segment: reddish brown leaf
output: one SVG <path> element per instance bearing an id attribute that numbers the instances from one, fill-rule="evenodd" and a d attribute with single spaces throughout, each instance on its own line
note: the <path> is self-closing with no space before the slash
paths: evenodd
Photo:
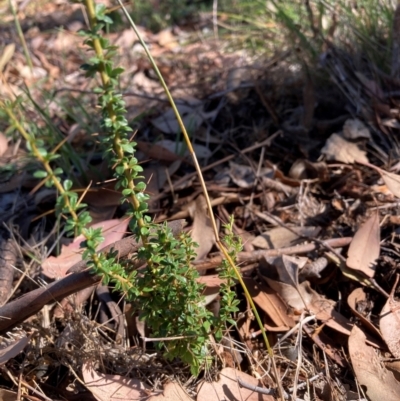
<path id="1" fill-rule="evenodd" d="M 69 268 L 81 260 L 81 255 L 83 251 L 79 244 L 85 239 L 82 235 L 76 238 L 72 243 L 67 246 L 63 246 L 60 255 L 56 257 L 51 256 L 42 263 L 42 268 L 43 272 L 47 277 L 54 278 L 59 278 L 64 277 Z M 100 223 L 95 224 L 91 227 L 96 228 L 102 227 L 103 231 L 103 236 L 105 239 L 100 245 L 101 248 L 111 244 L 121 239 L 125 235 L 130 219 L 124 218 L 120 220 L 116 219 L 104 221 Z"/>
<path id="2" fill-rule="evenodd" d="M 350 245 L 348 252 L 347 266 L 352 269 L 354 269 L 362 272 L 371 278 L 375 275 L 375 267 L 374 263 L 379 256 L 380 250 L 380 234 L 379 217 L 378 213 L 374 213 L 357 231 Z"/>
<path id="3" fill-rule="evenodd" d="M 243 279 L 250 294 L 255 303 L 266 313 L 276 327 L 282 330 L 287 330 L 295 325 L 294 321 L 288 314 L 286 305 L 275 291 L 263 284 L 259 284 L 251 278 L 243 278 Z"/>

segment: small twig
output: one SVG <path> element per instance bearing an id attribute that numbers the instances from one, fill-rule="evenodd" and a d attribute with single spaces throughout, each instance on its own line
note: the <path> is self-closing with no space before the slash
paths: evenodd
<path id="1" fill-rule="evenodd" d="M 313 315 L 305 318 L 298 323 L 293 328 L 286 332 L 284 336 L 282 336 L 279 340 L 274 346 L 274 348 L 278 347 L 289 337 L 301 327 L 305 324 L 313 320 L 315 320 L 316 316 L 314 315 Z"/>
<path id="2" fill-rule="evenodd" d="M 238 380 L 238 384 L 242 387 L 261 394 L 267 395 L 271 395 L 275 397 L 276 397 L 276 390 L 274 389 L 269 389 L 257 386 L 255 386 L 245 382 L 242 378 L 238 377 L 237 380 Z M 307 385 L 309 383 L 311 383 L 315 381 L 323 376 L 323 372 L 320 372 L 306 381 L 301 383 L 297 386 L 297 389 L 300 390 L 304 389 Z M 284 395 L 287 400 L 291 398 L 289 396 L 285 391 Z M 293 392 L 293 387 L 289 388 L 289 392 Z M 296 398 L 296 401 L 303 401 L 302 399 Z"/>
<path id="3" fill-rule="evenodd" d="M 297 389 L 300 390 L 304 389 L 307 385 L 307 383 L 311 383 L 324 376 L 322 371 L 314 376 L 308 379 L 308 380 L 301 383 L 297 386 Z M 289 389 L 289 392 L 293 392 L 293 388 L 291 386 Z"/>
<path id="4" fill-rule="evenodd" d="M 276 396 L 276 390 L 271 388 L 272 389 L 269 389 L 257 386 L 247 383 L 242 379 L 239 377 L 237 377 L 238 384 L 242 387 L 255 392 L 266 395 Z M 289 399 L 289 397 L 287 393 L 285 391 L 284 395 L 285 399 Z"/>
<path id="5" fill-rule="evenodd" d="M 293 390 L 291 391 L 292 395 L 292 398 L 296 399 L 298 387 L 298 382 L 300 371 L 302 364 L 302 327 L 304 323 L 305 312 L 303 311 L 301 316 L 300 319 L 300 329 L 298 332 L 296 343 L 295 347 L 296 347 L 298 351 L 297 364 L 295 373 Z"/>
<path id="6" fill-rule="evenodd" d="M 305 244 L 277 249 L 262 250 L 258 250 L 250 252 L 240 252 L 238 255 L 238 263 L 242 264 L 245 263 L 253 263 L 258 261 L 265 257 L 272 257 L 282 255 L 303 254 L 318 249 L 320 243 L 305 243 Z M 222 256 L 217 256 L 204 261 L 205 260 L 199 261 L 193 263 L 199 271 L 212 269 L 218 266 L 222 263 Z M 344 237 L 342 238 L 335 238 L 322 241 L 323 245 L 333 248 L 340 248 L 349 245 L 353 237 Z"/>
<path id="7" fill-rule="evenodd" d="M 267 389 L 262 387 L 256 386 L 249 384 L 244 381 L 239 376 L 237 379 L 240 386 L 247 389 L 261 394 L 274 396 L 275 398 L 277 395 L 277 391 L 274 389 Z M 283 395 L 285 400 L 289 400 L 290 396 L 284 391 L 283 390 Z M 296 401 L 302 401 L 304 400 L 300 399 L 296 398 Z"/>

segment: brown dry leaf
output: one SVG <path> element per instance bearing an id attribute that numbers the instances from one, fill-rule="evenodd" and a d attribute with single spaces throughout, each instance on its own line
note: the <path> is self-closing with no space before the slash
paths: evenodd
<path id="1" fill-rule="evenodd" d="M 293 285 L 297 289 L 299 285 L 298 276 L 300 268 L 301 270 L 305 266 L 308 261 L 308 258 L 304 257 L 291 256 L 287 255 L 281 255 L 278 260 L 280 260 L 282 263 L 279 264 L 278 272 L 280 281 Z"/>
<path id="2" fill-rule="evenodd" d="M 329 181 L 329 173 L 327 165 L 325 162 L 311 162 L 306 159 L 297 159 L 292 165 L 288 174 L 289 178 L 298 181 L 305 179 L 313 179 L 318 178 L 323 181 Z"/>
<path id="3" fill-rule="evenodd" d="M 2 53 L 0 59 L 0 73 L 2 73 L 6 64 L 10 61 L 14 54 L 15 50 L 15 44 L 13 43 L 9 43 L 11 44 L 6 45 L 2 51 Z"/>
<path id="4" fill-rule="evenodd" d="M 198 390 L 197 401 L 218 401 L 235 400 L 258 401 L 274 401 L 274 397 L 269 395 L 264 395 L 242 387 L 238 383 L 238 376 L 245 382 L 253 386 L 258 386 L 259 384 L 258 380 L 251 376 L 243 372 L 230 368 L 224 368 L 220 374 L 220 378 L 218 382 L 204 382 L 199 385 Z"/>
<path id="5" fill-rule="evenodd" d="M 400 383 L 394 378 L 393 373 L 387 370 L 382 363 L 379 358 L 376 351 L 371 347 L 365 344 L 366 338 L 363 332 L 356 326 L 354 326 L 349 337 L 349 352 L 353 368 L 360 385 L 366 388 L 366 394 L 371 401 L 398 401 L 400 398 Z"/>
<path id="6" fill-rule="evenodd" d="M 192 399 L 183 389 L 178 383 L 174 382 L 170 382 L 166 384 L 164 388 L 163 393 L 155 396 L 151 396 L 148 400 L 149 401 L 192 401 Z"/>
<path id="7" fill-rule="evenodd" d="M 375 170 L 381 175 L 383 180 L 388 188 L 396 197 L 400 198 L 400 175 L 394 174 L 395 173 L 388 172 L 376 166 L 366 162 L 357 161 L 361 164 L 363 164 Z"/>
<path id="8" fill-rule="evenodd" d="M 369 332 L 373 335 L 380 339 L 382 336 L 380 332 L 375 325 L 362 314 L 357 310 L 357 302 L 366 302 L 366 295 L 363 288 L 359 287 L 354 290 L 348 297 L 347 302 L 355 316 L 357 316 Z"/>
<path id="9" fill-rule="evenodd" d="M 130 379 L 117 375 L 112 375 L 97 373 L 87 364 L 83 364 L 82 371 L 83 379 L 86 386 L 98 401 L 126 401 L 139 400 L 148 397 L 148 392 L 149 386 L 137 379 Z"/>
<path id="10" fill-rule="evenodd" d="M 310 288 L 309 290 L 313 293 L 312 301 L 306 306 L 314 315 L 315 313 L 317 319 L 323 322 L 329 327 L 341 333 L 346 335 L 350 335 L 352 325 L 349 320 L 335 310 L 336 303 L 333 301 L 325 298 L 319 294 L 314 291 Z"/>
<path id="11" fill-rule="evenodd" d="M 376 267 L 375 266 L 375 262 L 378 258 L 380 253 L 380 236 L 379 215 L 375 211 L 371 216 L 357 231 L 349 247 L 347 261 L 346 263 L 349 268 L 363 272 L 366 276 L 371 278 L 374 277 Z"/>
<path id="12" fill-rule="evenodd" d="M 158 44 L 163 47 L 165 47 L 170 50 L 171 50 L 178 46 L 179 44 L 176 37 L 172 32 L 171 28 L 166 28 L 158 33 L 158 34 L 154 36 L 154 39 L 157 40 Z"/>
<path id="13" fill-rule="evenodd" d="M 197 282 L 205 285 L 204 289 L 202 293 L 205 299 L 204 305 L 208 305 L 216 299 L 219 295 L 220 287 L 222 283 L 226 282 L 226 280 L 222 279 L 216 274 L 212 275 L 201 276 L 197 278 Z"/>
<path id="14" fill-rule="evenodd" d="M 92 219 L 91 224 L 100 224 L 105 221 L 107 221 L 111 219 L 115 216 L 115 211 L 116 213 L 117 206 L 98 206 L 90 205 L 88 208 L 89 213 Z"/>
<path id="15" fill-rule="evenodd" d="M 8 142 L 7 138 L 4 134 L 0 132 L 0 156 L 1 156 L 7 151 L 8 147 Z"/>
<path id="16" fill-rule="evenodd" d="M 260 267 L 260 272 L 273 281 L 268 281 L 268 282 L 272 288 L 276 290 L 289 304 L 299 310 L 303 310 L 303 308 L 307 306 L 311 298 L 303 282 L 300 286 L 298 280 L 298 271 L 305 266 L 308 260 L 307 258 L 303 258 L 284 255 L 280 255 L 275 257 L 268 257 L 264 259 L 265 265 Z M 297 295 L 292 292 L 287 286 L 293 287 L 297 293 Z M 277 290 L 278 286 L 281 290 Z"/>
<path id="17" fill-rule="evenodd" d="M 364 163 L 368 163 L 368 159 L 365 151 L 361 150 L 357 145 L 353 143 L 348 141 L 338 134 L 332 134 L 327 140 L 324 146 L 320 152 L 326 155 L 327 160 L 333 160 L 345 163 L 353 164 L 356 161 L 360 161 Z"/>
<path id="18" fill-rule="evenodd" d="M 292 307 L 298 311 L 301 311 L 311 303 L 313 295 L 309 286 L 307 282 L 304 282 L 299 285 L 297 289 L 291 284 L 284 283 L 280 281 L 274 280 L 263 276 L 263 277 L 271 288 L 277 292 L 283 299 L 285 301 Z"/>
<path id="19" fill-rule="evenodd" d="M 191 237 L 199 246 L 195 250 L 197 255 L 195 260 L 200 260 L 206 257 L 214 245 L 216 241 L 210 218 L 207 213 L 206 202 L 204 195 L 199 195 L 196 200 L 189 205 L 188 209 L 191 216 L 193 220 L 193 227 L 191 233 Z"/>
<path id="20" fill-rule="evenodd" d="M 80 235 L 70 244 L 67 246 L 63 246 L 60 255 L 56 257 L 52 256 L 48 257 L 42 264 L 42 271 L 48 278 L 61 278 L 65 276 L 68 269 L 76 263 L 80 261 L 83 250 L 80 246 L 81 242 L 84 241 L 84 237 Z M 124 218 L 120 220 L 114 219 L 105 221 L 93 225 L 92 228 L 102 228 L 104 240 L 100 245 L 101 248 L 111 244 L 121 239 L 125 235 L 130 219 Z"/>
<path id="21" fill-rule="evenodd" d="M 382 334 L 382 336 L 386 343 L 390 351 L 395 358 L 400 358 L 400 303 L 394 299 L 394 291 L 397 286 L 398 277 L 392 291 L 383 308 L 380 315 L 380 327 Z"/>
<path id="22" fill-rule="evenodd" d="M 379 171 L 385 183 L 388 188 L 396 197 L 400 198 L 400 175 L 384 171 L 384 170 L 379 169 L 378 171 Z"/>
<path id="23" fill-rule="evenodd" d="M 0 350 L 0 365 L 2 365 L 9 361 L 12 357 L 13 358 L 19 354 L 27 345 L 29 341 L 28 337 L 25 336 L 15 341 L 11 344 L 1 349 Z"/>
<path id="24" fill-rule="evenodd" d="M 17 393 L 7 390 L 3 389 L 0 389 L 0 401 L 15 401 L 20 400 L 20 398 Z"/>
<path id="25" fill-rule="evenodd" d="M 280 297 L 276 293 L 276 292 L 267 286 L 258 283 L 251 278 L 243 278 L 243 279 L 250 294 L 255 303 L 266 313 L 276 327 L 276 329 L 283 330 L 288 330 L 295 325 L 294 320 L 287 314 L 287 307 Z"/>
<path id="26" fill-rule="evenodd" d="M 386 361 L 385 363 L 385 367 L 393 373 L 396 380 L 400 382 L 400 361 L 396 360 L 394 361 Z"/>
<path id="27" fill-rule="evenodd" d="M 287 303 L 298 311 L 302 311 L 305 309 L 304 304 L 306 302 L 306 307 L 311 313 L 315 314 L 317 319 L 325 323 L 329 327 L 345 335 L 350 335 L 352 324 L 348 319 L 335 310 L 335 302 L 325 298 L 312 289 L 307 281 L 304 282 L 299 285 L 299 289 L 300 293 L 291 285 L 274 280 L 263 276 L 269 286 L 275 290 Z M 382 346 L 381 342 L 370 336 L 368 336 L 368 343 L 378 348 Z"/>
<path id="28" fill-rule="evenodd" d="M 252 242 L 253 245 L 259 248 L 266 249 L 277 249 L 289 246 L 293 246 L 300 240 L 299 236 L 315 237 L 320 231 L 320 227 L 307 226 L 302 227 L 294 227 L 289 230 L 284 227 L 277 227 L 273 228 L 262 234 L 256 237 Z"/>
<path id="29" fill-rule="evenodd" d="M 138 149 L 144 153 L 148 158 L 161 161 L 169 162 L 173 162 L 178 160 L 182 160 L 183 158 L 179 156 L 173 151 L 169 150 L 166 146 L 162 146 L 159 144 L 150 143 L 141 141 L 136 141 Z M 177 146 L 176 142 L 170 141 L 173 144 L 175 150 Z"/>

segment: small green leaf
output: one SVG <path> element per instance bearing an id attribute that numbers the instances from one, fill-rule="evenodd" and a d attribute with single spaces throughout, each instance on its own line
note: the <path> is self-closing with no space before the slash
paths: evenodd
<path id="1" fill-rule="evenodd" d="M 37 170 L 39 171 L 34 172 L 33 176 L 36 178 L 42 179 L 48 176 L 48 173 L 47 172 L 42 170 Z"/>

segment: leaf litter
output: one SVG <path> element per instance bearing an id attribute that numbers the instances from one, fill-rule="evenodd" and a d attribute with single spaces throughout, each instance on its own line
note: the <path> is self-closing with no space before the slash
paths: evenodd
<path id="1" fill-rule="evenodd" d="M 219 219 L 225 222 L 229 213 L 235 216 L 235 226 L 245 240 L 246 250 L 238 254 L 242 275 L 259 310 L 281 372 L 286 372 L 281 383 L 289 394 L 297 386 L 297 398 L 330 400 L 361 399 L 398 399 L 400 393 L 394 358 L 399 358 L 397 281 L 399 238 L 398 199 L 400 195 L 400 177 L 396 172 L 399 104 L 397 95 L 384 98 L 387 82 L 368 79 L 369 64 L 354 73 L 345 55 L 332 51 L 323 67 L 337 87 L 322 95 L 310 78 L 303 82 L 291 72 L 288 54 L 281 54 L 263 70 L 248 53 L 223 54 L 217 41 L 194 42 L 182 47 L 182 32 L 169 29 L 155 35 L 145 28 L 140 28 L 157 58 L 195 140 L 196 151 L 203 160 L 204 175 Z M 139 328 L 120 294 L 106 288 L 88 289 L 86 296 L 65 296 L 58 306 L 50 305 L 20 323 L 17 311 L 1 334 L 22 334 L 21 340 L 7 340 L 3 364 L 14 378 L 21 374 L 25 382 L 35 381 L 42 392 L 68 399 L 74 393 L 84 398 L 84 390 L 74 381 L 77 374 L 97 400 L 130 399 L 147 396 L 151 399 L 273 399 L 272 395 L 259 393 L 277 387 L 269 370 L 269 357 L 260 339 L 260 332 L 239 288 L 235 288 L 241 303 L 241 312 L 233 316 L 238 326 L 226 331 L 224 342 L 214 345 L 215 364 L 201 376 L 193 379 L 178 359 L 167 365 L 142 338 L 151 336 L 145 327 Z M 138 158 L 144 167 L 152 202 L 151 213 L 157 221 L 184 216 L 193 239 L 198 242 L 196 266 L 201 266 L 201 280 L 205 285 L 206 303 L 218 314 L 220 280 L 217 275 L 220 259 L 199 185 L 179 137 L 179 129 L 143 55 L 129 51 L 136 42 L 129 29 L 109 36 L 122 47 L 120 61 L 127 69 L 122 81 L 128 114 L 138 133 Z M 94 118 L 83 113 L 88 104 L 95 104 L 91 88 L 78 69 L 82 61 L 82 45 L 72 26 L 83 26 L 83 21 L 67 13 L 66 31 L 26 31 L 27 44 L 36 54 L 34 70 L 30 71 L 9 30 L 4 32 L 7 41 L 0 62 L 2 74 L 1 95 L 13 98 L 27 84 L 35 101 L 45 101 L 38 83 L 45 78 L 47 87 L 56 91 L 48 106 L 50 116 L 64 137 L 70 139 L 79 154 L 88 182 L 74 170 L 77 190 L 83 190 L 94 180 L 85 198 L 96 221 L 110 225 L 115 237 L 106 230 L 107 243 L 119 242 L 127 230 L 127 221 L 118 226 L 125 207 L 119 204 L 119 194 L 108 181 L 112 174 L 102 169 L 91 134 L 99 129 Z M 78 238 L 68 246 L 59 244 L 67 240 L 54 230 L 54 195 L 41 188 L 31 193 L 39 182 L 32 178 L 26 152 L 1 123 L 0 190 L 5 200 L 0 211 L 2 220 L 14 228 L 13 237 L 20 245 L 20 259 L 7 268 L 16 268 L 8 308 L 15 299 L 53 280 L 61 286 L 69 269 L 81 260 Z M 35 18 L 52 15 L 63 4 L 48 4 Z M 348 110 L 362 110 L 356 118 L 348 119 Z M 60 56 L 65 60 L 62 71 L 58 66 Z M 96 361 L 90 369 L 86 357 Z M 43 374 L 31 376 L 43 366 Z M 173 50 L 173 60 L 166 57 Z M 49 247 L 54 252 L 46 258 Z"/>

